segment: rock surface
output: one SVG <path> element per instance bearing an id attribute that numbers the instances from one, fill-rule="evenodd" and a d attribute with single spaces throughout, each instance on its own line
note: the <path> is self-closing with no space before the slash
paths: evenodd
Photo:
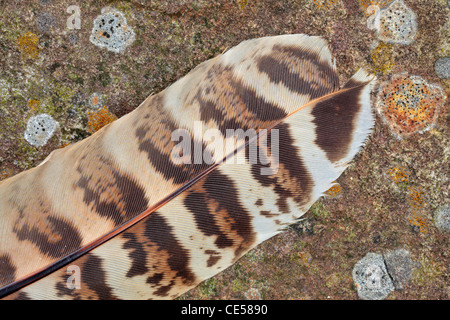
<path id="1" fill-rule="evenodd" d="M 358 296 L 364 300 L 380 300 L 384 299 L 395 289 L 392 281 L 387 271 L 383 256 L 380 254 L 369 252 L 364 258 L 358 261 L 353 270 L 352 275 L 357 287 Z"/>
<path id="2" fill-rule="evenodd" d="M 384 254 L 384 258 L 388 273 L 392 279 L 395 289 L 402 290 L 412 277 L 413 273 L 414 265 L 415 265 L 410 256 L 410 252 L 405 249 L 397 249 L 395 250 L 390 250 Z"/>
<path id="3" fill-rule="evenodd" d="M 439 78 L 444 79 L 449 79 L 450 77 L 450 57 L 442 57 L 444 58 L 439 58 L 435 63 L 434 67 L 435 71 Z"/>

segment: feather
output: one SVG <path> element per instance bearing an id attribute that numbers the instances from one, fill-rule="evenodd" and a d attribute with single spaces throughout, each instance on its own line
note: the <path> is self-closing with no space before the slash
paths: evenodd
<path id="1" fill-rule="evenodd" d="M 0 296 L 9 299 L 172 299 L 233 264 L 253 247 L 280 232 L 299 218 L 329 189 L 361 148 L 370 133 L 374 120 L 370 103 L 370 93 L 375 79 L 361 69 L 341 88 L 330 51 L 322 38 L 303 35 L 283 35 L 245 41 L 219 56 L 203 63 L 159 94 L 147 98 L 138 108 L 84 140 L 53 152 L 37 167 L 0 182 Z M 181 136 L 174 140 L 174 132 Z"/>

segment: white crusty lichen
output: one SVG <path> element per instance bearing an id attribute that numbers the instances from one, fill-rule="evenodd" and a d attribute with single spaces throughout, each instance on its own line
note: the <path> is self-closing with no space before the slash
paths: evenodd
<path id="1" fill-rule="evenodd" d="M 368 28 L 376 30 L 378 40 L 388 43 L 407 45 L 413 43 L 417 32 L 417 17 L 413 10 L 406 5 L 403 0 L 395 0 L 386 7 L 381 9 L 377 6 L 372 6 L 368 8 L 368 12 L 373 13 L 368 19 L 367 24 Z"/>
<path id="2" fill-rule="evenodd" d="M 369 252 L 366 256 L 357 262 L 354 267 L 352 272 L 352 276 L 357 288 L 358 296 L 364 300 L 383 300 L 395 289 L 392 281 L 387 271 L 385 263 L 382 255 L 377 253 Z"/>
<path id="3" fill-rule="evenodd" d="M 101 14 L 95 19 L 93 24 L 93 28 L 91 32 L 90 41 L 95 45 L 102 48 L 105 48 L 110 51 L 118 53 L 122 53 L 126 48 L 134 42 L 135 38 L 135 34 L 131 27 L 128 26 L 127 21 L 123 13 L 114 8 L 106 7 L 101 10 Z"/>
<path id="4" fill-rule="evenodd" d="M 52 136 L 57 128 L 58 124 L 50 115 L 43 113 L 36 116 L 31 117 L 28 121 L 26 130 L 24 134 L 24 139 L 32 145 L 38 147 L 45 145 Z"/>

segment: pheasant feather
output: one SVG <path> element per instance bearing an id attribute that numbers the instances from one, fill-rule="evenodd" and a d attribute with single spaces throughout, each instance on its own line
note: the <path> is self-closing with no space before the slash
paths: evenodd
<path id="1" fill-rule="evenodd" d="M 39 166 L 0 182 L 0 294 L 7 299 L 166 299 L 175 298 L 231 265 L 253 247 L 278 233 L 301 216 L 330 188 L 359 150 L 370 133 L 374 120 L 371 110 L 370 93 L 375 80 L 361 69 L 341 88 L 330 51 L 322 38 L 303 35 L 285 35 L 245 41 L 221 55 L 203 63 L 159 94 L 147 98 L 138 108 L 84 140 L 54 152 Z"/>

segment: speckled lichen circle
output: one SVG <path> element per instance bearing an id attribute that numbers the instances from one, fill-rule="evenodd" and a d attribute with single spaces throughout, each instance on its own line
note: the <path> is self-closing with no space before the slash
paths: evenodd
<path id="1" fill-rule="evenodd" d="M 24 133 L 24 137 L 28 143 L 34 146 L 39 147 L 45 145 L 47 142 L 53 135 L 58 125 L 58 123 L 48 114 L 43 113 L 36 116 L 31 117 L 28 121 L 26 130 Z"/>
<path id="2" fill-rule="evenodd" d="M 436 123 L 440 109 L 444 103 L 446 97 L 442 89 L 438 86 L 434 84 L 430 84 L 421 77 L 410 75 L 405 73 L 396 75 L 389 81 L 383 84 L 377 98 L 377 110 L 389 126 L 392 132 L 399 138 L 406 137 L 417 132 L 422 132 L 431 129 Z"/>
<path id="3" fill-rule="evenodd" d="M 134 42 L 135 38 L 135 34 L 131 27 L 128 26 L 127 21 L 123 13 L 113 8 L 107 7 L 102 9 L 102 14 L 95 19 L 93 24 L 93 28 L 91 32 L 90 41 L 95 45 L 102 48 L 105 48 L 109 51 L 119 53 L 123 52 L 126 48 Z"/>
<path id="4" fill-rule="evenodd" d="M 400 0 L 395 0 L 386 7 L 382 9 L 377 6 L 373 6 L 374 13 L 369 18 L 367 22 L 368 28 L 376 30 L 378 39 L 384 42 L 397 44 L 408 45 L 414 42 L 418 30 L 417 23 L 417 17 L 414 11 L 408 7 L 404 1 Z"/>

